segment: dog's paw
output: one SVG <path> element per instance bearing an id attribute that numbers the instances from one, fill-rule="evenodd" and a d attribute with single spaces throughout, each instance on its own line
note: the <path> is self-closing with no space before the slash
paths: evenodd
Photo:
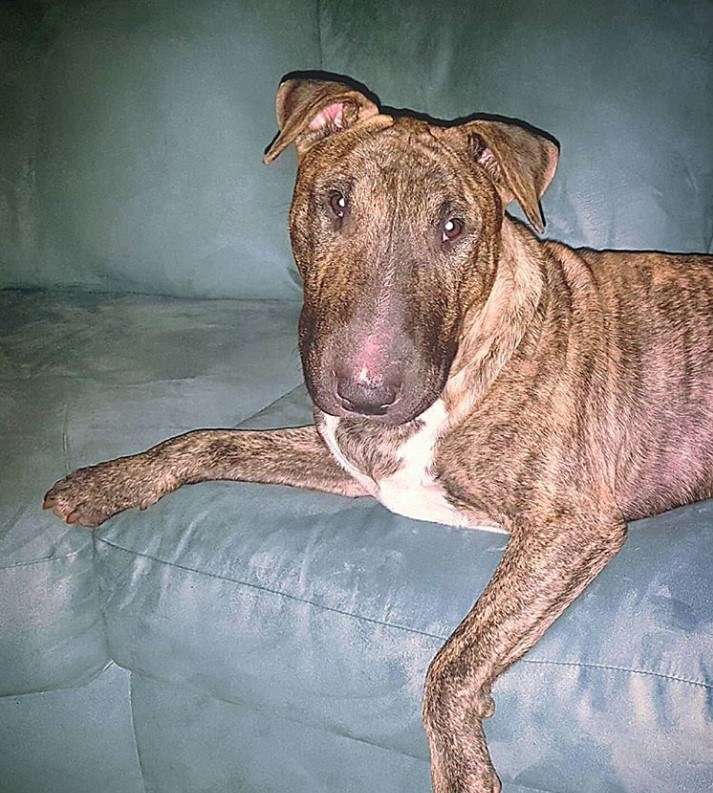
<path id="1" fill-rule="evenodd" d="M 43 509 L 50 509 L 60 518 L 70 524 L 78 524 L 90 528 L 97 527 L 114 515 L 129 508 L 137 506 L 144 509 L 158 501 L 165 493 L 175 488 L 175 483 L 165 477 L 157 477 L 150 464 L 141 454 L 133 457 L 120 458 L 77 470 L 55 483 L 44 497 Z"/>
<path id="2" fill-rule="evenodd" d="M 499 778 L 494 770 L 490 769 L 482 773 L 476 781 L 474 786 L 467 788 L 468 793 L 501 793 L 502 787 Z"/>
<path id="3" fill-rule="evenodd" d="M 501 793 L 502 787 L 498 776 L 491 766 L 478 767 L 459 768 L 456 772 L 451 768 L 446 770 L 441 769 L 434 774 L 432 768 L 433 793 Z"/>

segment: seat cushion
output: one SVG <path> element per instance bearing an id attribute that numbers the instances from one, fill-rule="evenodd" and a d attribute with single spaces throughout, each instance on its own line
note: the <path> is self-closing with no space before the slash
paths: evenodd
<path id="1" fill-rule="evenodd" d="M 0 696 L 79 684 L 96 675 L 108 662 L 94 574 L 91 534 L 67 526 L 41 509 L 43 494 L 55 480 L 78 466 L 140 450 L 150 444 L 196 425 L 229 425 L 253 413 L 301 381 L 294 341 L 298 304 L 275 301 L 213 301 L 0 290 L 0 424 L 2 431 L 0 478 Z"/>
<path id="2" fill-rule="evenodd" d="M 127 512 L 106 524 L 95 535 L 102 595 L 112 658 L 147 677 L 190 686 L 217 699 L 270 711 L 274 715 L 426 760 L 427 748 L 420 722 L 421 685 L 429 660 L 468 610 L 496 567 L 507 538 L 503 535 L 412 521 L 390 513 L 369 498 L 350 499 L 275 486 L 220 482 L 187 486 L 144 513 Z M 713 642 L 713 589 L 710 585 L 712 504 L 703 503 L 634 524 L 626 548 L 526 657 L 503 677 L 495 688 L 497 714 L 486 724 L 494 760 L 506 780 L 529 788 L 573 792 L 709 790 L 713 753 L 710 737 Z M 300 387 L 242 426 L 246 427 L 296 425 L 309 420 L 311 410 Z"/>
<path id="3" fill-rule="evenodd" d="M 95 680 L 76 688 L 0 697 L 0 767 L 2 771 L 0 790 L 4 793 L 37 793 L 41 791 L 56 793 L 146 793 L 142 769 L 137 752 L 131 706 L 130 673 L 111 663 Z"/>

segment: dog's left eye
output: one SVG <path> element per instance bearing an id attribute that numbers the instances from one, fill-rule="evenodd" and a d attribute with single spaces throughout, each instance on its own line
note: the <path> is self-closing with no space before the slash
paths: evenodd
<path id="1" fill-rule="evenodd" d="M 328 199 L 329 206 L 336 219 L 343 219 L 347 208 L 347 199 L 342 193 L 336 190 L 330 192 Z"/>
<path id="2" fill-rule="evenodd" d="M 457 218 L 450 218 L 444 222 L 441 227 L 441 241 L 445 243 L 453 241 L 461 235 L 464 229 L 464 222 Z"/>

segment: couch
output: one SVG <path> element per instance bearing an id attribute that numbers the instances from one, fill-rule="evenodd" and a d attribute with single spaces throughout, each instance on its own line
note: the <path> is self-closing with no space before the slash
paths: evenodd
<path id="1" fill-rule="evenodd" d="M 276 427 L 306 423 L 311 417 L 295 347 L 300 294 L 285 232 L 295 157 L 264 169 L 260 156 L 276 131 L 273 94 L 284 73 L 305 68 L 350 75 L 373 89 L 385 103 L 451 119 L 478 110 L 523 119 L 556 135 L 562 146 L 560 170 L 543 202 L 548 235 L 577 245 L 713 252 L 713 7 L 705 0 L 665 4 L 638 2 L 348 2 L 332 0 L 37 0 L 0 3 L 0 566 L 0 793 L 425 793 L 430 790 L 427 747 L 420 720 L 421 686 L 429 660 L 477 598 L 503 551 L 504 536 L 413 521 L 389 513 L 375 502 L 251 484 L 207 483 L 184 488 L 145 512 L 124 512 L 93 533 L 65 525 L 40 508 L 45 489 L 72 468 L 145 448 L 166 437 L 199 426 Z M 495 685 L 496 713 L 485 727 L 505 793 L 698 793 L 713 789 L 713 503 L 700 503 L 632 524 L 625 549 L 533 649 Z"/>

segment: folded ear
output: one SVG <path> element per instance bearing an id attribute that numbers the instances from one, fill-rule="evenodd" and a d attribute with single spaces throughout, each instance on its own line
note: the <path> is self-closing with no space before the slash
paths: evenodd
<path id="1" fill-rule="evenodd" d="M 512 123 L 486 120 L 472 121 L 456 127 L 448 128 L 447 132 L 458 137 L 461 146 L 466 146 L 471 156 L 489 175 L 498 190 L 505 206 L 516 199 L 533 227 L 540 233 L 544 232 L 545 222 L 539 201 L 553 178 L 557 165 L 559 153 L 558 145 L 546 136 Z"/>
<path id="2" fill-rule="evenodd" d="M 338 82 L 302 79 L 288 79 L 281 84 L 278 90 L 276 103 L 277 115 L 280 132 L 263 157 L 266 164 L 277 158 L 290 144 L 295 143 L 300 157 L 315 143 L 330 134 L 348 128 L 358 121 L 371 117 L 379 112 L 377 105 L 358 90 Z"/>

